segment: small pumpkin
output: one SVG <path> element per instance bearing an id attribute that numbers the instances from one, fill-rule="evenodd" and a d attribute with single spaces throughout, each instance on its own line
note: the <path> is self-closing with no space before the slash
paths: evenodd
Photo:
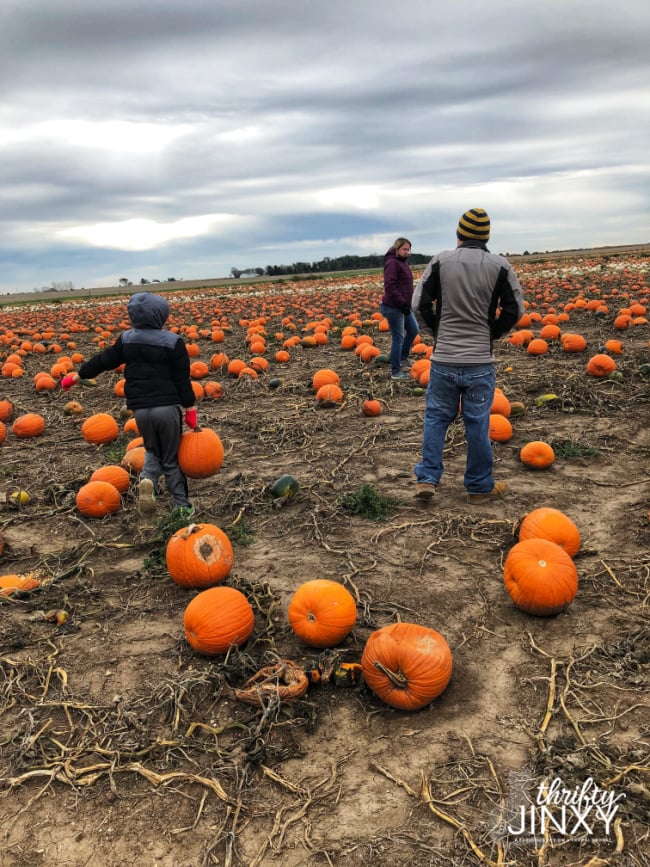
<path id="1" fill-rule="evenodd" d="M 575 564 L 567 552 L 554 542 L 541 538 L 529 538 L 515 544 L 508 554 L 504 564 L 504 582 L 507 590 L 515 605 L 526 613 L 537 616 L 553 616 L 565 610 L 575 597 L 578 587 L 578 578 Z"/>
<path id="2" fill-rule="evenodd" d="M 525 466 L 531 469 L 545 469 L 551 466 L 555 459 L 555 454 L 551 445 L 544 441 L 531 441 L 523 446 L 519 455 L 521 463 Z"/>
<path id="3" fill-rule="evenodd" d="M 375 417 L 381 414 L 382 409 L 380 401 L 376 399 L 369 398 L 364 400 L 361 407 L 363 415 L 370 417 Z"/>
<path id="4" fill-rule="evenodd" d="M 201 427 L 194 430 L 185 431 L 182 436 L 178 452 L 178 461 L 182 472 L 189 478 L 200 479 L 209 477 L 217 473 L 223 463 L 224 455 L 224 449 L 221 439 L 215 431 L 207 427 Z"/>
<path id="5" fill-rule="evenodd" d="M 77 401 L 72 400 L 67 402 L 64 406 L 64 414 L 68 416 L 77 416 L 82 415 L 84 411 L 82 405 Z"/>
<path id="6" fill-rule="evenodd" d="M 241 646 L 250 636 L 254 627 L 254 611 L 243 593 L 235 588 L 224 586 L 217 586 L 202 591 L 190 601 L 184 612 L 183 624 L 186 638 L 189 644 L 196 652 L 209 656 L 224 654 L 234 645 Z"/>
<path id="7" fill-rule="evenodd" d="M 294 495 L 299 489 L 299 483 L 291 474 L 283 474 L 269 487 L 269 493 L 276 499 L 288 499 Z"/>
<path id="8" fill-rule="evenodd" d="M 181 587 L 196 588 L 210 587 L 224 580 L 232 569 L 234 558 L 232 544 L 224 531 L 212 524 L 191 524 L 174 532 L 168 541 L 166 548 L 166 565 L 172 579 Z"/>
<path id="9" fill-rule="evenodd" d="M 364 679 L 369 688 L 380 698 L 390 706 L 400 710 L 417 710 L 424 707 L 443 692 L 450 680 L 453 666 L 452 653 L 444 637 L 435 630 L 417 624 L 400 622 L 385 626 L 370 634 L 365 646 L 361 662 Z"/>
<path id="10" fill-rule="evenodd" d="M 13 417 L 14 411 L 14 404 L 9 399 L 0 400 L 0 421 L 5 423 L 11 421 Z"/>
<path id="11" fill-rule="evenodd" d="M 96 413 L 85 420 L 81 426 L 81 433 L 86 442 L 93 444 L 105 444 L 113 441 L 119 436 L 119 427 L 117 422 L 113 416 L 107 413 Z"/>
<path id="12" fill-rule="evenodd" d="M 7 436 L 7 430 L 6 425 L 2 422 L 0 422 L 0 444 L 4 442 Z"/>
<path id="13" fill-rule="evenodd" d="M 541 507 L 526 514 L 520 523 L 518 537 L 520 541 L 535 538 L 541 538 L 555 542 L 572 557 L 576 556 L 580 548 L 581 539 L 579 530 L 573 520 L 560 510 L 550 507 Z"/>
<path id="14" fill-rule="evenodd" d="M 520 401 L 511 401 L 511 410 L 510 417 L 518 417 L 524 415 L 526 411 L 526 407 L 524 403 Z"/>
<path id="15" fill-rule="evenodd" d="M 79 490 L 76 496 L 76 505 L 82 515 L 93 518 L 102 518 L 119 510 L 121 506 L 121 498 L 120 493 L 114 485 L 105 481 L 90 481 Z"/>
<path id="16" fill-rule="evenodd" d="M 356 623 L 357 613 L 355 600 L 349 590 L 338 582 L 328 579 L 313 579 L 302 584 L 293 594 L 288 607 L 288 617 L 291 630 L 309 646 L 320 648 L 329 648 L 341 643 L 349 634 Z"/>
<path id="17" fill-rule="evenodd" d="M 26 413 L 15 419 L 12 426 L 12 430 L 15 436 L 22 438 L 30 438 L 40 436 L 43 432 L 45 428 L 45 419 L 40 414 L 34 413 Z"/>

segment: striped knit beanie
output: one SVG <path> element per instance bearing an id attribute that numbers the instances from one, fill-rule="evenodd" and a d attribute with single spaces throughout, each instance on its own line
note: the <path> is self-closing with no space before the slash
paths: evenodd
<path id="1" fill-rule="evenodd" d="M 472 208 L 464 213 L 460 218 L 457 230 L 457 236 L 461 241 L 470 240 L 474 240 L 485 242 L 489 241 L 490 231 L 490 220 L 488 215 L 484 209 L 480 208 Z"/>

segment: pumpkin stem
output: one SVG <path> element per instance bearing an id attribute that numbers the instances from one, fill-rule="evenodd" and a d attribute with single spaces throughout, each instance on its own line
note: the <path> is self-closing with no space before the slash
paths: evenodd
<path id="1" fill-rule="evenodd" d="M 408 685 L 408 680 L 404 674 L 401 671 L 395 672 L 385 667 L 382 663 L 375 661 L 374 666 L 386 676 L 396 688 L 405 689 Z"/>
<path id="2" fill-rule="evenodd" d="M 183 539 L 187 539 L 191 535 L 197 532 L 201 528 L 197 524 L 191 523 L 186 529 L 186 530 L 182 537 Z"/>

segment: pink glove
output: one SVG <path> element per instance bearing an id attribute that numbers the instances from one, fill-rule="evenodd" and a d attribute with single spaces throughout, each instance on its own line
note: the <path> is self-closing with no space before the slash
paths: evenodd
<path id="1" fill-rule="evenodd" d="M 196 429 L 197 425 L 197 411 L 194 407 L 186 410 L 184 418 L 185 422 L 190 429 Z"/>
<path id="2" fill-rule="evenodd" d="M 80 378 L 77 373 L 73 373 L 65 376 L 61 379 L 61 387 L 65 392 L 69 391 L 72 386 L 78 382 Z"/>

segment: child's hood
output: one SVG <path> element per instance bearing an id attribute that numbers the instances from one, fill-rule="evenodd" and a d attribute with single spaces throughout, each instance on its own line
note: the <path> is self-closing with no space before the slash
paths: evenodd
<path id="1" fill-rule="evenodd" d="M 134 328 L 147 328 L 162 329 L 169 317 L 169 307 L 166 299 L 153 293 L 141 292 L 131 296 L 127 306 L 128 315 Z"/>

